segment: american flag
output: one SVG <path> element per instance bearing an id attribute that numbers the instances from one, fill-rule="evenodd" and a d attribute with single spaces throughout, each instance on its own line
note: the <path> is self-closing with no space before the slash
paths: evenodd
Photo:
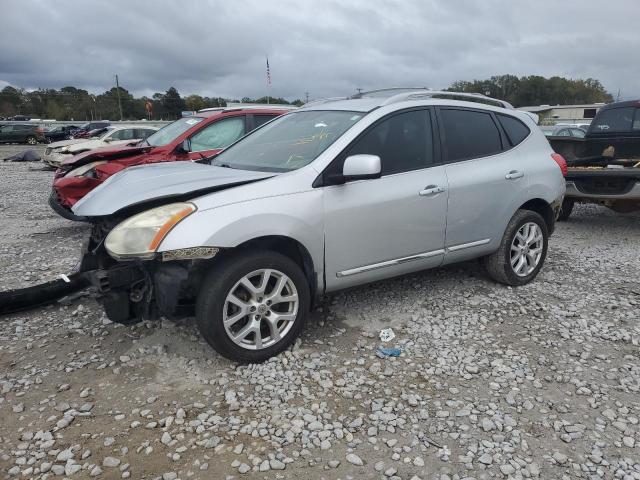
<path id="1" fill-rule="evenodd" d="M 267 82 L 270 87 L 271 84 L 271 80 L 269 63 L 268 58 L 267 56 L 266 61 L 266 66 Z"/>

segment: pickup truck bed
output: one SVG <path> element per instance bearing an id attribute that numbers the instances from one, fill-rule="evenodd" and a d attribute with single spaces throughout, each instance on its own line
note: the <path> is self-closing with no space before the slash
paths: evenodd
<path id="1" fill-rule="evenodd" d="M 606 105 L 599 110 L 584 138 L 566 137 L 547 137 L 554 150 L 565 158 L 568 168 L 566 179 L 566 194 L 558 220 L 567 220 L 576 202 L 601 204 L 622 213 L 640 210 L 640 101 L 630 101 Z"/>

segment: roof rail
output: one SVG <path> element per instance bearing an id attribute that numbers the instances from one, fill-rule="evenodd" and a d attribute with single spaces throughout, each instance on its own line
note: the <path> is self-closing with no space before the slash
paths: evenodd
<path id="1" fill-rule="evenodd" d="M 317 105 L 321 104 L 335 101 L 346 100 L 350 98 L 351 97 L 340 96 L 342 97 L 332 97 L 313 100 L 302 105 L 302 107 L 307 107 L 313 105 Z"/>
<path id="2" fill-rule="evenodd" d="M 476 102 L 506 108 L 513 109 L 512 105 L 505 101 L 493 98 L 477 93 L 470 93 L 434 90 L 423 87 L 412 88 L 410 87 L 398 87 L 375 90 L 367 92 L 361 92 L 349 98 L 357 99 L 360 98 L 370 98 L 383 97 L 380 94 L 399 92 L 393 95 L 389 95 L 381 104 L 381 106 L 408 100 L 415 100 L 425 98 L 447 98 L 457 100 Z"/>
<path id="3" fill-rule="evenodd" d="M 226 111 L 239 110 L 254 109 L 258 110 L 263 109 L 284 109 L 291 110 L 299 108 L 295 105 L 277 104 L 261 104 L 239 103 L 228 103 L 226 107 L 213 107 L 201 109 L 196 112 L 198 113 L 214 111 Z"/>
<path id="4" fill-rule="evenodd" d="M 470 93 L 443 91 L 430 90 L 428 91 L 417 91 L 402 93 L 390 97 L 381 104 L 386 105 L 403 101 L 412 100 L 416 100 L 424 98 L 442 98 L 454 100 L 467 101 L 490 105 L 510 109 L 514 108 L 511 104 L 505 101 L 493 98 L 477 93 Z"/>
<path id="5" fill-rule="evenodd" d="M 427 87 L 392 87 L 390 88 L 378 89 L 364 92 L 360 92 L 349 97 L 350 99 L 373 98 L 380 98 L 389 97 L 386 93 L 398 92 L 396 93 L 406 92 L 410 92 L 428 90 L 430 89 Z"/>

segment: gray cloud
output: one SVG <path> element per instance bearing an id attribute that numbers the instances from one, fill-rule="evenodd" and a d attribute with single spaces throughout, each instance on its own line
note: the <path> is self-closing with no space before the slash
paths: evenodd
<path id="1" fill-rule="evenodd" d="M 620 88 L 624 97 L 640 97 L 640 63 L 636 61 L 640 45 L 637 25 L 640 12 L 639 0 L 611 0 L 605 4 L 583 1 L 455 0 L 409 0 L 399 1 L 365 0 L 309 2 L 244 0 L 228 1 L 111 0 L 107 2 L 62 0 L 4 0 L 0 20 L 0 86 L 5 82 L 26 88 L 76 86 L 98 93 L 112 87 L 114 74 L 118 72 L 122 85 L 136 95 L 149 94 L 175 86 L 181 93 L 231 97 L 274 95 L 301 99 L 308 90 L 312 98 L 349 94 L 359 87 L 369 89 L 398 85 L 445 87 L 455 80 L 467 80 L 505 73 L 599 79 L 614 96 Z M 271 65 L 272 87 L 267 90 L 265 56 Z"/>

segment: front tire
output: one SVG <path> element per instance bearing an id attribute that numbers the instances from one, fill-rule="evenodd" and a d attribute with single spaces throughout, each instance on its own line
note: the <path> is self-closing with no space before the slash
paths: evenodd
<path id="1" fill-rule="evenodd" d="M 35 145 L 37 144 L 37 140 L 36 137 L 32 136 L 30 136 L 26 138 L 26 143 L 29 145 Z"/>
<path id="2" fill-rule="evenodd" d="M 540 214 L 529 210 L 518 210 L 511 219 L 505 231 L 498 250 L 485 258 L 485 266 L 488 273 L 497 282 L 512 286 L 518 286 L 526 284 L 533 280 L 537 275 L 545 261 L 548 245 L 548 229 L 546 223 Z"/>
<path id="3" fill-rule="evenodd" d="M 268 251 L 249 252 L 245 251 L 234 254 L 221 260 L 207 276 L 199 292 L 196 304 L 196 319 L 200 332 L 208 343 L 219 353 L 229 359 L 243 363 L 262 362 L 286 349 L 299 335 L 307 318 L 310 306 L 310 294 L 309 285 L 301 268 L 289 258 L 276 252 Z"/>

